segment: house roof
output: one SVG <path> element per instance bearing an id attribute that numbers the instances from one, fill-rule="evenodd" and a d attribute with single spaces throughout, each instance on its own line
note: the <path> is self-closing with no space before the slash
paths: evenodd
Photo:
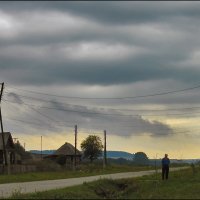
<path id="1" fill-rule="evenodd" d="M 53 155 L 74 155 L 75 153 L 74 154 L 75 150 L 75 147 L 71 144 L 66 142 L 66 143 L 61 146 L 60 148 L 55 151 Z M 81 155 L 81 152 L 77 149 L 76 153 L 77 155 Z"/>
<path id="2" fill-rule="evenodd" d="M 6 148 L 13 148 L 14 150 L 14 143 L 10 132 L 4 132 L 4 139 Z M 2 133 L 0 133 L 0 150 L 3 150 L 3 146 Z"/>

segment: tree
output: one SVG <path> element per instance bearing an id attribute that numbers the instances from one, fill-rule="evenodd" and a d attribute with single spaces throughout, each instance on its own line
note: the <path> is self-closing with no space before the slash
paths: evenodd
<path id="1" fill-rule="evenodd" d="M 31 158 L 31 154 L 30 153 L 25 151 L 24 147 L 21 145 L 19 141 L 16 141 L 18 142 L 14 144 L 15 148 L 15 151 L 20 155 L 22 159 L 30 159 Z"/>
<path id="2" fill-rule="evenodd" d="M 149 160 L 147 156 L 144 152 L 137 152 L 136 154 L 135 152 L 134 159 L 135 164 L 142 165 L 148 165 L 149 164 Z"/>
<path id="3" fill-rule="evenodd" d="M 84 157 L 90 159 L 91 162 L 94 162 L 92 161 L 98 158 L 98 157 L 102 155 L 102 151 L 103 147 L 100 137 L 93 135 L 89 135 L 81 144 L 81 148 L 83 152 Z"/>

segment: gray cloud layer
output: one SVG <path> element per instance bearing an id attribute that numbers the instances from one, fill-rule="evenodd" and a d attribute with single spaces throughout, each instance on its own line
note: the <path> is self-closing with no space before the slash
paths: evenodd
<path id="1" fill-rule="evenodd" d="M 122 84 L 130 83 L 140 81 L 171 79 L 184 82 L 194 82 L 199 80 L 200 71 L 196 63 L 199 53 L 199 2 L 188 3 L 170 2 L 89 2 L 46 2 L 1 2 L 1 33 L 0 40 L 1 78 L 7 77 L 10 82 L 21 84 L 41 84 L 64 83 L 72 84 L 76 83 L 105 85 Z M 16 76 L 16 71 L 20 74 Z"/>
<path id="2" fill-rule="evenodd" d="M 101 131 L 105 129 L 109 130 L 109 134 L 122 135 L 120 136 L 140 135 L 145 133 L 154 136 L 168 136 L 174 133 L 170 126 L 164 124 L 157 121 L 150 121 L 143 119 L 140 115 L 136 116 L 121 116 L 124 114 L 120 112 L 107 109 L 101 109 L 84 106 L 75 105 L 69 104 L 63 104 L 59 102 L 54 101 L 47 103 L 35 103 L 31 105 L 27 104 L 24 108 L 23 104 L 24 102 L 16 93 L 8 93 L 5 107 L 6 107 L 12 104 L 12 108 L 14 108 L 16 112 L 10 111 L 10 118 L 24 121 L 24 124 L 27 121 L 33 124 L 28 124 L 28 127 L 34 127 L 38 128 L 38 124 L 42 130 L 48 128 L 47 130 L 53 131 L 64 130 L 68 127 L 74 128 L 72 127 L 76 124 L 78 124 L 79 128 L 88 130 L 92 129 L 101 130 Z"/>
<path id="3" fill-rule="evenodd" d="M 200 2 L 96 2 L 0 2 L 0 80 L 26 89 L 33 88 L 51 93 L 63 94 L 71 96 L 133 96 L 185 88 L 199 83 L 200 69 L 199 65 L 200 51 L 199 28 Z M 128 136 L 133 133 L 138 134 L 145 132 L 146 130 L 156 136 L 173 134 L 172 128 L 159 122 L 145 120 L 141 117 L 128 120 L 127 124 L 134 127 L 122 128 L 122 118 L 111 116 L 98 117 L 87 114 L 79 114 L 68 111 L 67 116 L 68 121 L 79 122 L 84 128 L 92 124 L 96 129 L 110 127 L 112 123 L 117 124 L 112 127 L 112 134 Z M 116 101 L 103 102 L 95 101 L 88 101 L 81 107 L 66 105 L 64 107 L 82 111 L 97 111 L 88 107 L 89 103 L 94 106 L 100 104 L 121 106 L 125 104 L 130 107 L 146 104 L 162 105 L 175 104 L 199 104 L 199 94 L 189 92 L 185 95 L 179 94 L 169 97 L 148 98 L 147 100 L 140 99 L 122 102 Z M 66 117 L 66 113 L 59 112 L 41 108 L 41 112 L 59 119 Z M 12 92 L 7 97 L 18 103 L 24 104 L 15 91 L 8 91 Z M 48 121 L 42 123 L 43 128 L 49 126 L 52 132 L 62 129 Z M 29 119 L 30 111 L 25 108 L 20 110 L 25 114 L 20 119 Z M 62 108 L 62 104 L 56 101 L 51 106 Z M 43 121 L 35 112 L 36 123 Z M 134 128 L 137 124 L 141 124 L 141 128 Z M 70 104 L 74 100 L 66 100 Z M 85 103 L 78 101 L 79 105 Z M 31 103 L 39 103 L 32 100 Z M 166 131 L 160 131 L 163 127 Z"/>

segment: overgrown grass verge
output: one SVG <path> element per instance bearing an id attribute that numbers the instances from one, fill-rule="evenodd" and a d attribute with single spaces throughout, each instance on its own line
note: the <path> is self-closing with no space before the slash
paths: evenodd
<path id="1" fill-rule="evenodd" d="M 25 198 L 32 199 L 200 199 L 200 168 L 194 169 L 190 168 L 174 172 L 170 172 L 169 180 L 162 181 L 160 174 L 148 176 L 144 176 L 140 178 L 135 178 L 115 180 L 105 179 L 100 180 L 93 182 L 88 183 L 84 183 L 83 185 L 47 191 L 43 192 L 39 192 L 28 194 L 21 194 L 17 193 L 12 196 L 12 199 L 21 199 Z"/>
<path id="2" fill-rule="evenodd" d="M 107 169 L 103 169 L 102 166 L 91 164 L 89 165 L 84 165 L 75 171 L 69 170 L 53 171 L 39 172 L 35 172 L 18 174 L 4 175 L 0 175 L 0 184 L 5 183 L 24 182 L 34 181 L 47 180 L 63 179 L 80 177 L 97 175 L 104 174 L 116 173 L 123 172 L 140 171 L 153 169 L 153 167 L 144 166 L 146 167 L 138 166 L 137 168 L 136 166 L 122 165 L 110 165 L 105 168 Z"/>

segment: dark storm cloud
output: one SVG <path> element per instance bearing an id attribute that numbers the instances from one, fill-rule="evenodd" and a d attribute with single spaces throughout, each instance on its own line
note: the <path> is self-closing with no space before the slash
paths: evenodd
<path id="1" fill-rule="evenodd" d="M 46 63 L 35 61 L 7 60 L 1 59 L 1 73 L 2 77 L 6 77 L 12 82 L 19 84 L 29 84 L 38 85 L 43 84 L 64 83 L 68 84 L 70 83 L 91 84 L 106 85 L 119 84 L 123 84 L 140 81 L 158 80 L 169 79 L 174 79 L 178 81 L 183 81 L 194 84 L 198 83 L 200 72 L 199 68 L 191 70 L 190 68 L 176 68 L 168 66 L 167 61 L 169 58 L 167 57 L 162 59 L 157 56 L 145 56 L 142 58 L 130 59 L 122 62 L 120 61 L 111 63 L 108 67 L 106 63 L 96 63 L 92 61 L 84 63 L 76 61 L 72 62 L 61 63 L 52 61 L 51 63 L 47 62 Z M 41 63 L 44 66 L 41 69 Z M 24 76 L 21 76 L 23 72 Z"/>
<path id="2" fill-rule="evenodd" d="M 199 42 L 198 38 L 199 26 L 198 16 L 200 7 L 198 1 L 191 4 L 184 2 L 180 6 L 179 2 L 164 2 L 160 3 L 156 2 L 95 2 L 72 2 L 1 2 L 2 17 L 11 16 L 11 23 L 14 23 L 13 28 L 7 30 L 6 22 L 2 21 L 2 23 L 5 27 L 5 33 L 9 32 L 10 35 L 3 35 L 0 39 L 1 78 L 7 77 L 10 82 L 21 84 L 31 84 L 76 83 L 106 85 L 130 83 L 140 81 L 163 79 L 175 79 L 178 81 L 197 81 L 200 74 L 199 68 L 189 69 L 191 63 L 181 68 L 183 62 L 190 60 L 193 54 L 199 50 Z M 22 72 L 26 75 L 21 76 Z M 191 22 L 196 23 L 193 26 Z M 17 70 L 19 75 L 15 74 Z"/>
<path id="3" fill-rule="evenodd" d="M 199 2 L 153 2 L 58 2 L 60 1 L 54 2 L 24 2 L 23 3 L 17 2 L 1 2 L 1 7 L 6 10 L 15 12 L 23 10 L 27 10 L 34 9 L 38 11 L 51 10 L 56 10 L 64 12 L 68 12 L 85 17 L 91 18 L 95 19 L 104 23 L 111 23 L 111 24 L 115 23 L 120 24 L 138 22 L 138 23 L 158 20 L 167 18 L 172 17 L 180 16 L 193 17 L 199 17 L 200 10 L 198 6 Z"/>
<path id="4" fill-rule="evenodd" d="M 0 51 L 1 67 L 2 73 L 1 78 L 6 76 L 11 82 L 19 84 L 33 84 L 74 83 L 106 85 L 130 83 L 140 81 L 162 79 L 174 79 L 182 81 L 195 81 L 199 79 L 200 72 L 199 67 L 191 70 L 189 66 L 179 67 L 175 67 L 190 59 L 194 52 L 198 51 L 199 47 L 198 35 L 193 30 L 199 31 L 199 22 L 193 19 L 198 18 L 199 2 L 194 2 L 191 6 L 186 2 L 182 4 L 171 2 L 167 3 L 147 2 L 108 2 L 79 2 L 79 4 L 72 2 L 1 2 L 2 6 L 1 9 L 4 15 L 12 16 L 14 23 L 22 23 L 22 25 L 17 25 L 11 30 L 7 30 L 14 33 L 9 37 L 5 36 L 0 39 L 1 46 Z M 185 24 L 184 20 L 191 22 L 195 22 L 196 26 L 191 27 L 191 23 Z M 104 51 L 108 51 L 107 59 Z M 17 70 L 20 75 L 15 75 Z M 23 71 L 26 76 L 21 76 Z M 67 20 L 70 15 L 70 21 Z"/>

